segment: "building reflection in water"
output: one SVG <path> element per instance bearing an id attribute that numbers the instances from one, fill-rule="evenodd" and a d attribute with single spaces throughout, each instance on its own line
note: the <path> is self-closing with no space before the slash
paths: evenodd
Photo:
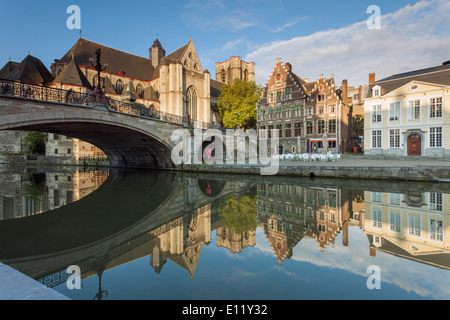
<path id="1" fill-rule="evenodd" d="M 327 246 L 334 246 L 337 235 L 343 230 L 343 245 L 348 246 L 348 226 L 355 226 L 362 228 L 363 224 L 360 218 L 363 207 L 362 201 L 358 199 L 357 194 L 346 190 L 286 185 L 280 185 L 258 184 L 258 213 L 259 221 L 280 265 L 284 259 L 292 258 L 293 248 L 304 238 L 315 240 L 320 250 L 324 251 Z"/>
<path id="2" fill-rule="evenodd" d="M 59 173 L 24 173 L 20 174 L 14 173 L 2 174 L 0 181 L 0 220 L 4 220 L 27 217 L 56 209 L 71 203 L 77 201 L 93 192 L 102 185 L 110 173 L 102 171 L 74 171 L 76 172 Z"/>
<path id="3" fill-rule="evenodd" d="M 102 253 L 69 263 L 78 265 L 82 271 L 82 278 L 99 277 L 99 298 L 103 296 L 101 277 L 107 271 L 141 258 L 148 259 L 149 266 L 159 275 L 169 260 L 186 270 L 192 280 L 204 247 L 210 245 L 213 231 L 216 231 L 216 246 L 237 254 L 256 245 L 256 229 L 262 229 L 278 264 L 293 257 L 293 249 L 302 241 L 314 241 L 319 251 L 326 252 L 334 247 L 339 236 L 342 246 L 349 246 L 349 227 L 367 234 L 368 255 L 374 256 L 379 251 L 446 269 L 450 269 L 448 213 L 450 206 L 450 195 L 441 193 L 400 194 L 393 193 L 365 192 L 335 188 L 325 188 L 287 184 L 269 184 L 228 180 L 216 181 L 181 177 L 172 197 L 157 208 L 160 213 L 148 213 L 162 220 L 153 227 L 137 234 L 125 241 L 107 248 L 102 246 Z M 85 196 L 100 186 L 108 175 L 102 172 L 78 173 L 74 175 L 48 174 L 44 178 L 45 192 L 36 201 L 34 214 L 59 207 Z M 12 188 L 2 188 L 3 218 L 25 216 L 21 206 L 14 207 L 5 202 L 5 197 L 23 200 L 27 193 L 19 188 L 35 183 L 37 191 L 42 183 L 42 176 L 16 178 L 11 175 L 1 184 Z M 37 279 L 51 288 L 67 280 L 66 269 L 60 267 Z M 28 191 L 28 199 L 30 194 L 39 193 Z M 8 216 L 5 212 L 15 212 Z"/>
<path id="4" fill-rule="evenodd" d="M 449 226 L 450 194 L 430 192 L 405 194 L 374 192 L 365 192 L 365 217 L 364 232 L 368 235 L 370 256 L 375 256 L 377 251 L 382 251 L 394 255 L 443 268 L 450 269 L 450 230 Z"/>

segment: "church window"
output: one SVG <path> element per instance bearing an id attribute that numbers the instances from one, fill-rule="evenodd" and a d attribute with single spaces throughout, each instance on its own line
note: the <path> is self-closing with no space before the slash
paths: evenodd
<path id="1" fill-rule="evenodd" d="M 93 80 L 93 86 L 96 87 L 98 86 L 98 79 L 97 81 L 98 75 L 96 75 L 98 74 L 94 75 Z M 101 77 L 100 87 L 103 88 L 105 87 L 105 79 Z"/>
<path id="2" fill-rule="evenodd" d="M 138 84 L 136 88 L 136 92 L 138 97 L 141 98 L 145 97 L 144 96 L 144 90 L 142 85 L 140 84 Z"/>
<path id="3" fill-rule="evenodd" d="M 192 120 L 197 120 L 197 93 L 194 87 L 192 86 L 188 88 L 186 96 L 187 97 L 186 104 L 186 111 L 189 115 Z"/>
<path id="4" fill-rule="evenodd" d="M 225 83 L 226 81 L 226 74 L 224 68 L 222 71 L 222 82 Z"/>
<path id="5" fill-rule="evenodd" d="M 116 88 L 115 88 L 117 93 L 120 94 L 122 94 L 124 85 L 122 81 L 120 80 L 121 79 L 117 80 L 116 84 Z"/>

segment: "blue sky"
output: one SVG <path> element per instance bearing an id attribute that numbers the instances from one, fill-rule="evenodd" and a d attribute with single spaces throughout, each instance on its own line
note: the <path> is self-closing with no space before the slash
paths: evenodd
<path id="1" fill-rule="evenodd" d="M 264 85 L 278 57 L 293 65 L 293 71 L 303 78 L 317 79 L 322 73 L 326 76 L 334 74 L 337 80 L 348 79 L 351 86 L 367 83 L 367 74 L 374 71 L 378 78 L 401 72 L 419 68 L 438 65 L 450 58 L 450 3 L 444 0 L 396 1 L 377 0 L 311 1 L 285 0 L 205 0 L 170 1 L 59 1 L 0 0 L 0 26 L 2 41 L 0 49 L 0 67 L 10 59 L 20 62 L 30 49 L 31 55 L 40 58 L 48 68 L 55 58 L 61 58 L 79 38 L 79 30 L 68 30 L 66 22 L 70 15 L 66 13 L 68 6 L 77 5 L 81 10 L 82 37 L 121 50 L 146 57 L 149 49 L 157 35 L 167 53 L 172 52 L 186 43 L 192 37 L 204 69 L 208 69 L 215 79 L 215 62 L 227 60 L 231 56 L 239 56 L 248 61 L 256 62 L 257 83 Z M 370 15 L 366 9 L 371 5 L 378 5 L 382 13 L 381 30 L 369 30 L 365 24 Z"/>

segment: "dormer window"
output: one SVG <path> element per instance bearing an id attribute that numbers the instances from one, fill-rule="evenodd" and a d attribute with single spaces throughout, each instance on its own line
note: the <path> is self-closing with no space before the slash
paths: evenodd
<path id="1" fill-rule="evenodd" d="M 374 97 L 378 97 L 381 96 L 381 88 L 379 86 L 375 86 L 372 90 L 372 92 Z"/>

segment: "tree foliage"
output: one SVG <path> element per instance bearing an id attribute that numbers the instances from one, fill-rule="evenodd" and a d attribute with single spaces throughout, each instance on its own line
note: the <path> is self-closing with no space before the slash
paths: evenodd
<path id="1" fill-rule="evenodd" d="M 363 135 L 364 129 L 364 118 L 362 115 L 358 114 L 357 114 L 353 116 L 353 126 L 352 124 L 354 134 L 357 136 L 359 136 Z"/>
<path id="2" fill-rule="evenodd" d="M 254 82 L 248 82 L 236 78 L 232 84 L 224 84 L 221 89 L 221 93 L 218 104 L 220 114 L 222 118 L 224 125 L 229 128 L 233 128 L 239 126 L 244 129 L 256 129 L 257 114 L 256 113 L 256 106 L 263 88 Z"/>
<path id="3" fill-rule="evenodd" d="M 252 231 L 256 230 L 257 226 L 257 213 L 256 198 L 251 196 L 244 196 L 240 198 L 234 195 L 228 198 L 225 202 L 220 205 L 218 209 L 219 215 L 222 221 L 222 227 L 227 228 L 234 229 L 235 234 L 241 234 L 248 231 Z"/>
<path id="4" fill-rule="evenodd" d="M 45 153 L 45 144 L 46 134 L 41 132 L 29 132 L 24 138 L 23 142 L 24 144 L 28 149 L 30 154 L 38 153 L 40 154 Z"/>

